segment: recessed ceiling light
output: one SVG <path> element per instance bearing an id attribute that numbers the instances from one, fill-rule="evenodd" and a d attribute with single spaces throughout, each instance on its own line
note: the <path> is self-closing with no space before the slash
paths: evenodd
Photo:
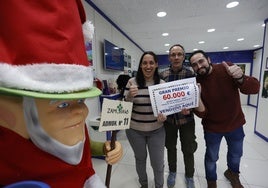
<path id="1" fill-rule="evenodd" d="M 193 51 L 197 51 L 199 49 L 194 48 L 196 49 L 193 49 Z"/>
<path id="2" fill-rule="evenodd" d="M 202 44 L 206 43 L 204 42 L 206 41 L 200 41 L 197 43 Z"/>
<path id="3" fill-rule="evenodd" d="M 252 47 L 256 48 L 261 46 L 260 45 L 255 45 Z"/>
<path id="4" fill-rule="evenodd" d="M 168 46 L 171 45 L 167 43 L 163 46 Z"/>
<path id="5" fill-rule="evenodd" d="M 209 29 L 208 28 L 207 32 L 214 32 L 216 30 L 213 28 Z"/>
<path id="6" fill-rule="evenodd" d="M 159 17 L 163 17 L 167 15 L 167 13 L 165 12 L 158 12 L 157 15 Z"/>
<path id="7" fill-rule="evenodd" d="M 230 47 L 223 47 L 223 49 L 228 49 Z"/>
<path id="8" fill-rule="evenodd" d="M 238 1 L 234 1 L 229 3 L 226 5 L 226 8 L 232 8 L 236 7 L 239 3 Z"/>
<path id="9" fill-rule="evenodd" d="M 243 41 L 245 39 L 243 38 L 238 38 L 237 41 Z"/>
<path id="10" fill-rule="evenodd" d="M 162 33 L 162 36 L 168 36 L 170 34 L 168 33 Z"/>

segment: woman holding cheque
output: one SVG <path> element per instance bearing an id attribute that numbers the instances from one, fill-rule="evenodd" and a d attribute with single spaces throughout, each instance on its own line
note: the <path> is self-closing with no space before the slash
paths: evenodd
<path id="1" fill-rule="evenodd" d="M 155 188 L 163 188 L 164 182 L 164 158 L 165 136 L 165 130 L 162 123 L 166 120 L 166 116 L 160 113 L 157 117 L 154 116 L 149 95 L 148 86 L 164 83 L 164 81 L 160 79 L 158 72 L 158 65 L 157 56 L 153 52 L 149 51 L 143 54 L 140 59 L 139 66 L 136 77 L 132 78 L 128 81 L 124 95 L 126 101 L 130 101 L 133 102 L 133 107 L 131 119 L 130 128 L 126 130 L 126 134 L 128 138 L 130 144 L 134 152 L 135 157 L 136 169 L 139 179 L 142 188 L 148 188 L 148 179 L 146 171 L 147 147 L 149 152 L 151 163 L 153 169 L 154 175 Z"/>

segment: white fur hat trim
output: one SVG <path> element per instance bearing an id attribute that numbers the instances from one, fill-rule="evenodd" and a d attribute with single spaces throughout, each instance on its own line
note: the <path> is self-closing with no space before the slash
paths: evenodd
<path id="1" fill-rule="evenodd" d="M 93 85 L 93 69 L 89 66 L 85 66 L 74 64 L 56 64 L 46 63 L 26 65 L 21 65 L 15 66 L 0 62 L 0 86 L 4 87 L 34 91 L 49 93 L 66 93 L 84 90 L 90 89 Z"/>

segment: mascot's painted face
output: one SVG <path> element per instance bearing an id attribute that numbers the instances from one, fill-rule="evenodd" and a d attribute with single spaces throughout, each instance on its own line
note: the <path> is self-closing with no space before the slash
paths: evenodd
<path id="1" fill-rule="evenodd" d="M 85 121 L 88 114 L 88 110 L 84 99 L 70 100 L 61 100 L 41 99 L 26 97 L 4 96 L 0 95 L 0 125 L 13 131 L 20 135 L 26 139 L 31 139 L 34 144 L 41 149 L 57 157 L 70 164 L 78 164 L 82 157 L 85 139 Z"/>
<path id="2" fill-rule="evenodd" d="M 72 146 L 83 140 L 85 135 L 85 121 L 88 114 L 88 109 L 85 103 L 85 99 L 69 100 L 62 100 L 40 99 L 33 99 L 34 103 L 35 103 L 34 108 L 36 108 L 38 122 L 44 131 L 52 138 L 65 145 Z M 15 96 L 10 96 L 0 95 L 0 125 L 9 129 L 17 133 L 28 140 L 30 137 L 29 133 L 28 133 L 23 110 L 23 97 Z M 29 104 L 24 105 L 29 107 Z M 33 106 L 28 108 L 33 108 Z"/>
<path id="3" fill-rule="evenodd" d="M 40 124 L 46 133 L 51 137 L 63 144 L 71 146 L 76 144 L 84 139 L 85 135 L 85 121 L 88 114 L 88 109 L 85 103 L 85 99 L 69 100 L 59 100 L 39 99 L 35 99 Z"/>

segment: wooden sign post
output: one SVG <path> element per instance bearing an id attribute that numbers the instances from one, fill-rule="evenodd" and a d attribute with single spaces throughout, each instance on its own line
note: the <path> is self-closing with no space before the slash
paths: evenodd
<path id="1" fill-rule="evenodd" d="M 129 129 L 131 117 L 132 109 L 133 104 L 131 102 L 127 102 L 118 100 L 112 100 L 104 98 L 102 106 L 102 110 L 100 123 L 99 130 L 100 132 L 105 131 L 112 131 L 111 144 L 111 149 L 114 149 L 115 147 L 116 133 L 120 130 Z M 105 185 L 109 188 L 112 167 L 113 166 L 108 164 L 107 168 Z"/>

